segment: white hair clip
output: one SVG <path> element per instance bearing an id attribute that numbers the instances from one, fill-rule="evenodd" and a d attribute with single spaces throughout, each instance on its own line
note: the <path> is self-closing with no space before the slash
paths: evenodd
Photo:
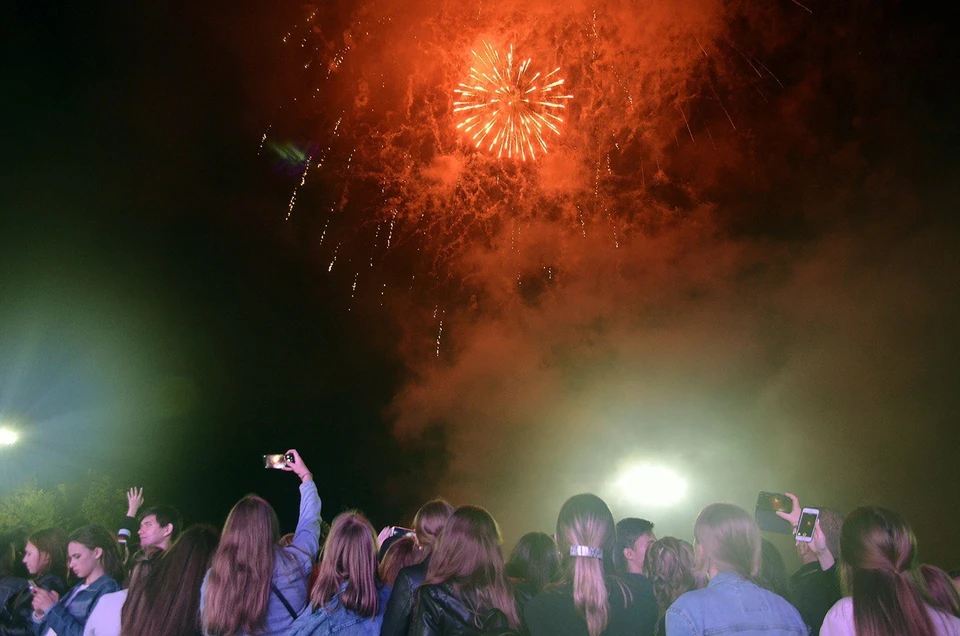
<path id="1" fill-rule="evenodd" d="M 578 545 L 570 546 L 570 555 L 573 556 L 601 559 L 603 554 L 602 549 L 594 547 Z"/>

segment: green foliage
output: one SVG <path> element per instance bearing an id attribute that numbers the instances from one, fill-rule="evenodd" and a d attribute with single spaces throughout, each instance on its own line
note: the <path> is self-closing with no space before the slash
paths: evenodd
<path id="1" fill-rule="evenodd" d="M 82 483 L 60 484 L 52 488 L 41 488 L 36 479 L 0 496 L 0 534 L 23 527 L 30 530 L 52 526 L 62 527 L 68 533 L 77 527 L 88 524 L 99 524 L 112 531 L 117 521 L 127 507 L 123 489 L 118 486 L 110 475 L 90 472 Z"/>

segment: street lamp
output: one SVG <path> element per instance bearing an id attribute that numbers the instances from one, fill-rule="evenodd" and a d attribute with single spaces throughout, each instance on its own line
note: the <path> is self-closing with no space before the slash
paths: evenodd
<path id="1" fill-rule="evenodd" d="M 13 445 L 17 442 L 19 437 L 16 431 L 8 428 L 0 427 L 0 447 Z"/>

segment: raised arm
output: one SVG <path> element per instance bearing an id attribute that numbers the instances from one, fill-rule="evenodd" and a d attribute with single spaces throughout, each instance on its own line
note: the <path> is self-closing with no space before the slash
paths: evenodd
<path id="1" fill-rule="evenodd" d="M 292 449 L 286 452 L 293 455 L 293 461 L 286 463 L 282 468 L 287 471 L 294 472 L 301 480 L 300 489 L 301 497 L 299 517 L 295 534 L 291 545 L 306 554 L 310 556 L 311 560 L 315 560 L 319 551 L 319 541 L 321 501 L 311 473 L 296 450 Z"/>

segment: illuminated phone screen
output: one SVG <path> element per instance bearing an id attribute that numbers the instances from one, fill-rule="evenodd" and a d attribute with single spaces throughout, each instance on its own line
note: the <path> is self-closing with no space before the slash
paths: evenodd
<path id="1" fill-rule="evenodd" d="M 799 522 L 797 534 L 799 536 L 808 537 L 812 537 L 817 519 L 817 515 L 813 513 L 804 513 Z"/>

